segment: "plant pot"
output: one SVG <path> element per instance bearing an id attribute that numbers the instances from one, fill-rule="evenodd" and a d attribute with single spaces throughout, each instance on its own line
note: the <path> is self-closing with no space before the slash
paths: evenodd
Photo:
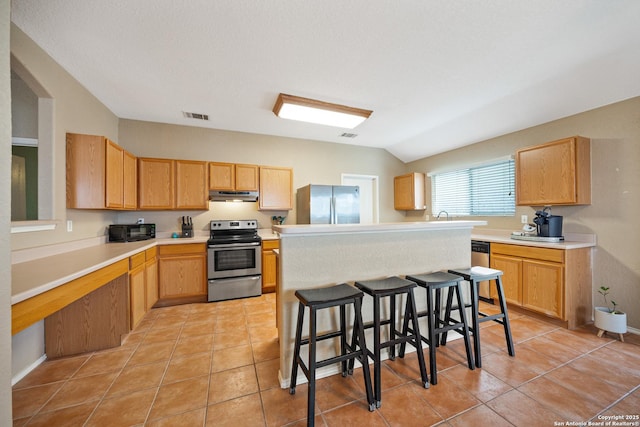
<path id="1" fill-rule="evenodd" d="M 597 328 L 602 331 L 607 331 L 615 333 L 622 334 L 627 332 L 627 318 L 626 313 L 617 312 L 611 313 L 607 307 L 595 307 L 594 317 L 595 321 L 594 323 Z M 598 336 L 602 336 L 601 332 Z"/>

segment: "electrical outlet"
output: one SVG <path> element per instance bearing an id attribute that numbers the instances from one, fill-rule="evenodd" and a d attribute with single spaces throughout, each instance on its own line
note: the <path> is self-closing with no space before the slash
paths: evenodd
<path id="1" fill-rule="evenodd" d="M 72 220 L 67 220 L 67 232 L 72 232 L 73 230 L 73 224 Z"/>
<path id="2" fill-rule="evenodd" d="M 144 218 L 138 218 L 137 220 L 137 224 L 144 224 Z"/>
<path id="3" fill-rule="evenodd" d="M 528 224 L 528 216 L 526 215 L 521 215 L 521 223 L 524 224 Z"/>

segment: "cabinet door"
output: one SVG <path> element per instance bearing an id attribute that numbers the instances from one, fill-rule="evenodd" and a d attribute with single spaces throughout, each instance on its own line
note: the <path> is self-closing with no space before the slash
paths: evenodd
<path id="1" fill-rule="evenodd" d="M 146 311 L 145 294 L 145 265 L 141 265 L 130 271 L 129 275 L 130 297 L 130 324 L 132 330 L 144 316 Z"/>
<path id="2" fill-rule="evenodd" d="M 590 146 L 588 138 L 575 137 L 560 140 L 541 145 L 518 150 L 516 154 L 516 201 L 518 205 L 551 205 L 590 204 Z"/>
<path id="3" fill-rule="evenodd" d="M 175 162 L 176 180 L 176 209 L 201 209 L 205 210 L 208 208 L 207 203 L 208 194 L 207 185 L 207 163 L 202 161 L 194 161 L 178 160 Z"/>
<path id="4" fill-rule="evenodd" d="M 180 256 L 162 257 L 159 260 L 158 270 L 159 278 L 159 295 L 161 299 L 166 298 L 174 298 L 203 295 L 207 295 L 206 282 L 206 255 L 193 254 Z"/>
<path id="5" fill-rule="evenodd" d="M 138 158 L 138 205 L 139 209 L 173 209 L 174 205 L 174 161 L 168 159 Z"/>
<path id="6" fill-rule="evenodd" d="M 106 201 L 105 186 L 105 175 L 106 157 L 105 138 L 100 136 L 66 133 L 66 172 L 67 208 L 84 209 L 104 209 Z"/>
<path id="7" fill-rule="evenodd" d="M 516 305 L 521 306 L 523 301 L 522 290 L 522 284 L 521 280 L 522 274 L 522 260 L 514 257 L 502 255 L 492 254 L 490 258 L 490 266 L 495 269 L 503 271 L 502 282 L 504 292 L 507 302 Z M 493 282 L 490 286 L 490 293 L 492 298 L 497 301 L 498 296 L 495 289 Z"/>
<path id="8" fill-rule="evenodd" d="M 276 290 L 277 280 L 277 258 L 273 250 L 279 248 L 279 242 L 276 240 L 263 240 L 262 245 L 262 293 L 274 292 Z"/>
<path id="9" fill-rule="evenodd" d="M 262 210 L 289 210 L 293 209 L 293 170 L 289 168 L 265 167 L 260 166 L 260 170 L 259 187 L 260 185 L 259 208 Z"/>
<path id="10" fill-rule="evenodd" d="M 423 173 L 411 173 L 405 175 L 394 177 L 394 209 L 399 210 L 421 210 L 425 209 L 425 177 Z"/>
<path id="11" fill-rule="evenodd" d="M 130 209 L 135 210 L 137 207 L 137 160 L 135 156 L 125 150 L 123 151 L 124 164 L 124 169 L 123 174 L 124 178 L 123 201 L 123 205 L 124 209 Z"/>
<path id="12" fill-rule="evenodd" d="M 259 182 L 258 174 L 258 166 L 255 165 L 237 164 L 235 166 L 235 189 L 238 191 L 259 191 L 258 180 Z"/>
<path id="13" fill-rule="evenodd" d="M 158 280 L 158 264 L 157 259 L 155 256 L 155 247 L 153 250 L 153 255 L 149 255 L 151 250 L 147 250 L 147 259 L 145 265 L 145 284 L 146 288 L 145 301 L 147 311 L 151 309 L 159 299 Z"/>
<path id="14" fill-rule="evenodd" d="M 106 142 L 106 164 L 105 168 L 106 196 L 105 206 L 108 208 L 123 208 L 124 204 L 124 150 L 113 142 L 107 139 Z"/>
<path id="15" fill-rule="evenodd" d="M 523 307 L 554 317 L 562 319 L 564 314 L 563 309 L 564 305 L 563 268 L 561 264 L 552 263 L 543 261 L 531 260 L 523 260 L 522 274 L 523 290 Z"/>
<path id="16" fill-rule="evenodd" d="M 213 190 L 230 191 L 235 190 L 235 165 L 230 163 L 209 162 L 209 189 Z"/>

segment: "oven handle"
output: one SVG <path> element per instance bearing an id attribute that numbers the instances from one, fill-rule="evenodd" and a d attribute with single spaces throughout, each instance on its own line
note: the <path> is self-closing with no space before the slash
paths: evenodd
<path id="1" fill-rule="evenodd" d="M 252 243 L 239 243 L 229 244 L 213 245 L 209 245 L 208 248 L 213 249 L 218 249 L 216 248 L 225 249 L 232 248 L 236 249 L 240 249 L 250 247 L 260 246 L 262 244 L 259 242 L 254 242 Z"/>

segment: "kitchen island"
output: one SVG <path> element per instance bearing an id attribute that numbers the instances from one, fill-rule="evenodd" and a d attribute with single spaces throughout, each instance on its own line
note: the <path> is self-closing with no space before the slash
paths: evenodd
<path id="1" fill-rule="evenodd" d="M 401 276 L 470 266 L 470 241 L 473 227 L 487 224 L 483 221 L 433 221 L 378 224 L 293 225 L 273 226 L 274 231 L 280 234 L 280 246 L 278 262 L 279 282 L 277 290 L 277 320 L 280 348 L 280 382 L 282 387 L 288 387 L 293 352 L 298 301 L 295 295 L 295 290 L 320 287 L 397 275 Z M 318 331 L 333 329 L 337 318 L 326 313 L 319 313 Z M 328 340 L 318 344 L 318 361 L 334 354 L 334 342 Z M 365 297 L 362 309 L 365 323 L 372 320 L 372 298 Z M 418 311 L 426 307 L 426 298 L 423 292 L 415 292 Z M 337 366 L 328 366 L 318 371 L 318 378 L 338 372 Z M 367 332 L 367 341 L 372 342 L 371 330 Z M 307 330 L 308 312 L 305 318 L 305 336 Z M 301 351 L 306 358 L 306 347 Z"/>

